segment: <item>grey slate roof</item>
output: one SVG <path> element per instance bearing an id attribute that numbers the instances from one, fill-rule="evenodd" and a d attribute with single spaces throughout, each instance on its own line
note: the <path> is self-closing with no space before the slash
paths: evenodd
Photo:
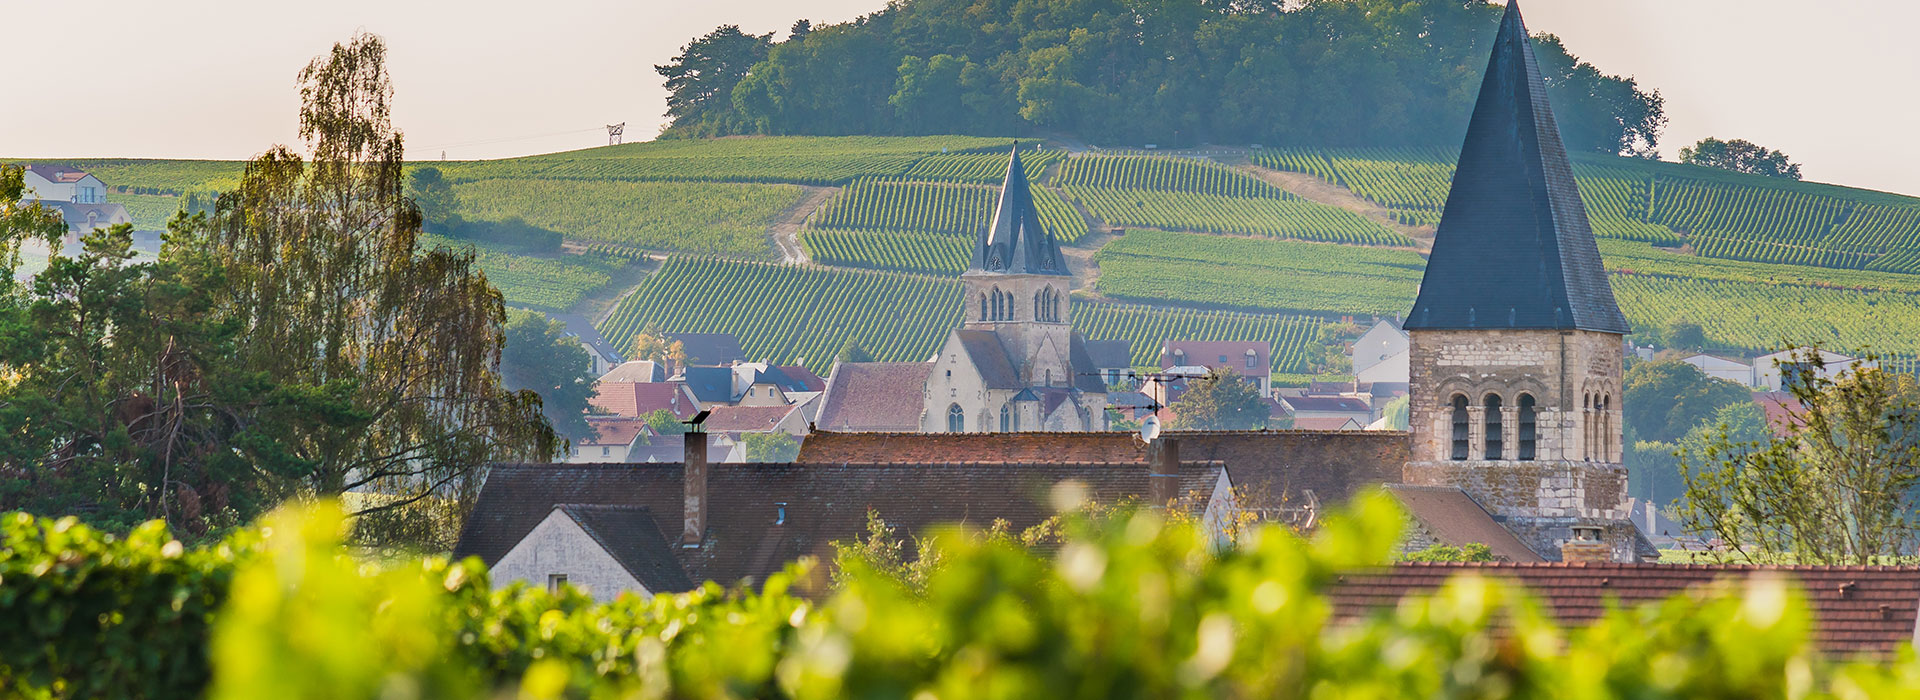
<path id="1" fill-rule="evenodd" d="M 1554 117 L 1517 2 L 1509 2 L 1494 45 L 1417 301 L 1404 327 L 1408 329 L 1574 329 L 1626 334 L 1630 330 L 1612 294 Z"/>
<path id="2" fill-rule="evenodd" d="M 555 506 L 572 519 L 604 550 L 648 590 L 654 592 L 674 592 L 690 590 L 693 585 L 677 562 L 663 535 L 647 507 L 577 504 L 569 503 Z"/>
<path id="3" fill-rule="evenodd" d="M 1110 367 L 1095 362 L 1090 351 L 1090 345 L 1078 331 L 1071 333 L 1069 353 L 1070 371 L 1074 374 L 1071 383 L 1074 388 L 1082 392 L 1103 394 L 1107 392 L 1106 384 L 1096 371 Z"/>
<path id="4" fill-rule="evenodd" d="M 959 329 L 953 332 L 980 373 L 985 389 L 1016 389 L 1025 386 L 995 331 Z"/>
<path id="5" fill-rule="evenodd" d="M 992 224 L 979 235 L 973 250 L 969 273 L 979 273 L 1069 275 L 1064 258 L 1053 235 L 1045 230 L 1038 216 L 1016 145 L 1011 157 Z"/>
<path id="6" fill-rule="evenodd" d="M 698 400 L 705 402 L 730 402 L 733 397 L 733 370 L 729 367 L 687 367 L 684 371 L 686 384 Z"/>
<path id="7" fill-rule="evenodd" d="M 1128 369 L 1132 368 L 1131 351 L 1131 343 L 1127 340 L 1093 340 L 1083 342 L 1094 369 Z"/>

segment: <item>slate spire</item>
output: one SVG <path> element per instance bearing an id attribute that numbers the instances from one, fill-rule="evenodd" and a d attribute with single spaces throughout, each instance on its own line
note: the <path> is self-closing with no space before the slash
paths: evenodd
<path id="1" fill-rule="evenodd" d="M 1069 275 L 1057 242 L 1041 223 L 1033 202 L 1027 178 L 1015 144 L 993 221 L 978 237 L 973 250 L 969 273 L 979 273 Z"/>
<path id="2" fill-rule="evenodd" d="M 1510 0 L 1498 32 L 1418 297 L 1404 328 L 1409 329 L 1573 329 L 1625 334 L 1630 331 L 1612 293 L 1551 108 L 1517 0 Z"/>

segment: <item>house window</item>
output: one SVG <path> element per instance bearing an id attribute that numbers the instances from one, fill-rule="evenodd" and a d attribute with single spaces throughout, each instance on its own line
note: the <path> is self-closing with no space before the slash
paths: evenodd
<path id="1" fill-rule="evenodd" d="M 951 433 L 959 433 L 964 432 L 964 413 L 961 407 L 956 404 L 952 404 L 949 409 L 947 418 L 948 424 L 948 431 Z"/>
<path id="2" fill-rule="evenodd" d="M 1470 444 L 1469 430 L 1471 426 L 1467 408 L 1469 400 L 1463 395 L 1454 395 L 1452 402 L 1452 443 L 1451 460 L 1465 460 L 1469 458 Z"/>
<path id="3" fill-rule="evenodd" d="M 1011 432 L 1012 428 L 1011 416 L 1011 412 L 1008 407 L 1003 405 L 1000 411 L 1000 432 Z"/>
<path id="4" fill-rule="evenodd" d="M 1503 458 L 1502 429 L 1502 400 L 1498 394 L 1488 394 L 1484 401 L 1486 434 L 1485 439 L 1485 459 L 1492 460 L 1498 460 Z"/>
<path id="5" fill-rule="evenodd" d="M 564 574 L 549 574 L 547 577 L 547 588 L 550 593 L 559 593 L 560 589 L 568 583 L 568 575 Z"/>
<path id="6" fill-rule="evenodd" d="M 1220 366 L 1226 366 L 1228 361 L 1228 357 L 1224 354 L 1218 356 L 1218 362 Z"/>
<path id="7" fill-rule="evenodd" d="M 1245 355 L 1245 367 L 1248 369 L 1257 369 L 1257 354 L 1250 350 Z"/>
<path id="8" fill-rule="evenodd" d="M 1536 400 L 1529 394 L 1523 394 L 1519 397 L 1518 422 L 1518 442 L 1517 459 L 1521 461 L 1531 461 L 1535 459 L 1537 440 Z"/>
<path id="9" fill-rule="evenodd" d="M 602 446 L 602 456 L 611 456 L 611 446 Z"/>

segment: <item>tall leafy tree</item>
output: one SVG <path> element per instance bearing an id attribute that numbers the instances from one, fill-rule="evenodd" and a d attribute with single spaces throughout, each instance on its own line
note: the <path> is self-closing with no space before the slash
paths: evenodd
<path id="1" fill-rule="evenodd" d="M 537 312 L 511 311 L 504 329 L 504 344 L 501 355 L 500 371 L 505 387 L 514 390 L 528 390 L 540 395 L 543 414 L 558 433 L 572 439 L 590 438 L 590 428 L 584 420 L 590 401 L 595 394 L 591 357 L 583 346 L 565 332 L 565 324 Z"/>
<path id="2" fill-rule="evenodd" d="M 1255 386 L 1227 368 L 1212 368 L 1205 377 L 1190 381 L 1188 389 L 1170 406 L 1176 417 L 1173 427 L 1186 430 L 1251 430 L 1266 426 L 1270 412 Z"/>
<path id="3" fill-rule="evenodd" d="M 1742 139 L 1724 140 L 1710 137 L 1680 151 L 1681 162 L 1743 173 L 1796 180 L 1801 179 L 1801 165 L 1792 162 L 1787 154 Z"/>
<path id="4" fill-rule="evenodd" d="M 710 136 L 731 133 L 733 126 L 732 93 L 753 65 L 765 59 L 772 44 L 772 34 L 756 35 L 743 33 L 737 25 L 725 25 L 688 43 L 669 63 L 653 67 L 664 79 L 669 94 L 667 115 L 673 120 L 671 130 L 679 135 Z M 796 23 L 793 42 L 804 38 L 808 33 L 804 25 Z"/>
<path id="5" fill-rule="evenodd" d="M 288 428 L 281 440 L 286 452 L 309 465 L 297 484 L 302 491 L 323 494 L 357 491 L 378 494 L 358 506 L 361 516 L 386 511 L 475 482 L 482 464 L 505 458 L 536 458 L 554 453 L 555 435 L 541 416 L 535 394 L 506 390 L 498 373 L 505 306 L 469 252 L 418 249 L 422 217 L 404 192 L 402 135 L 390 125 L 392 90 L 383 40 L 363 32 L 314 60 L 300 72 L 300 129 L 310 161 L 281 145 L 250 162 L 236 190 L 223 197 L 206 230 L 207 245 L 233 277 L 218 302 L 242 324 L 238 361 L 250 370 L 309 392 L 306 399 L 336 419 Z"/>
<path id="6" fill-rule="evenodd" d="M 1624 425 L 1636 439 L 1673 442 L 1695 427 L 1703 424 L 1724 406 L 1750 401 L 1750 389 L 1739 384 L 1707 376 L 1699 367 L 1677 360 L 1637 363 L 1625 372 L 1621 401 L 1624 412 Z"/>
<path id="7" fill-rule="evenodd" d="M 1911 555 L 1920 541 L 1920 500 L 1916 500 L 1916 487 L 1920 487 L 1920 389 L 1912 377 L 1862 365 L 1829 377 L 1816 349 L 1799 352 L 1786 384 L 1800 405 L 1786 425 L 1786 437 L 1753 441 L 1729 424 L 1680 454 L 1685 493 L 1675 514 L 1691 530 L 1714 534 L 1728 544 L 1731 558 L 1745 561 L 1789 560 L 1803 564 L 1876 564 Z"/>

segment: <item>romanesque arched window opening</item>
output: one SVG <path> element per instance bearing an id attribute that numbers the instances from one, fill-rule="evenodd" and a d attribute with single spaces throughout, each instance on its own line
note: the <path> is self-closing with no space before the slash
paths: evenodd
<path id="1" fill-rule="evenodd" d="M 1592 461 L 1596 433 L 1594 415 L 1594 397 L 1590 394 L 1583 394 L 1583 399 L 1581 417 L 1581 424 L 1583 432 L 1582 449 L 1582 459 Z"/>
<path id="2" fill-rule="evenodd" d="M 1611 395 L 1604 395 L 1601 400 L 1601 437 L 1600 441 L 1601 449 L 1600 457 L 1602 461 L 1612 461 L 1614 452 L 1613 435 L 1611 428 L 1612 417 L 1610 412 L 1611 406 Z"/>
<path id="3" fill-rule="evenodd" d="M 1003 432 L 1012 432 L 1011 413 L 1008 407 L 1003 405 L 1000 410 L 1000 431 Z"/>
<path id="4" fill-rule="evenodd" d="M 1484 398 L 1485 450 L 1485 459 L 1492 460 L 1498 460 L 1504 457 L 1502 438 L 1503 427 L 1502 422 L 1502 398 L 1496 394 L 1489 394 Z"/>
<path id="5" fill-rule="evenodd" d="M 1468 413 L 1468 399 L 1463 395 L 1454 395 L 1452 402 L 1452 460 L 1465 460 L 1469 458 L 1470 444 L 1470 419 Z"/>
<path id="6" fill-rule="evenodd" d="M 948 413 L 947 421 L 948 423 L 948 431 L 952 433 L 959 433 L 964 432 L 964 413 L 962 408 L 957 404 L 951 404 Z"/>
<path id="7" fill-rule="evenodd" d="M 1536 401 L 1531 394 L 1521 394 L 1518 400 L 1518 433 L 1517 460 L 1530 461 L 1535 459 L 1537 440 L 1537 428 Z"/>

